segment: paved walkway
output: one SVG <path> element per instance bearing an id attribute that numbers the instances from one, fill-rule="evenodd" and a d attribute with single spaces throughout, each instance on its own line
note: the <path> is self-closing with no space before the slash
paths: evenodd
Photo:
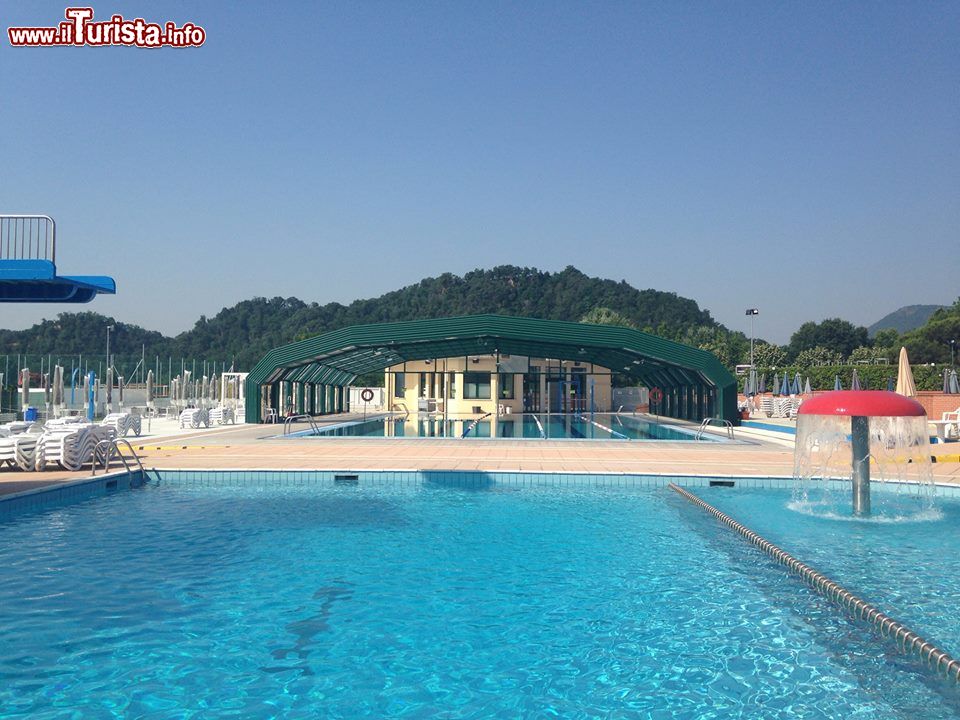
<path id="1" fill-rule="evenodd" d="M 334 438 L 281 438 L 282 425 L 239 425 L 187 431 L 154 420 L 148 436 L 130 439 L 147 469 L 203 469 L 434 470 L 549 471 L 690 475 L 762 476 L 791 476 L 793 471 L 793 441 L 779 434 L 737 430 L 738 443 L 587 441 Z M 27 473 L 0 469 L 0 495 L 89 476 L 90 471 Z M 932 470 L 937 481 L 960 483 L 960 462 L 935 462 Z M 930 446 L 933 454 L 957 453 L 960 443 Z M 351 416 L 342 416 L 324 421 L 343 421 Z"/>

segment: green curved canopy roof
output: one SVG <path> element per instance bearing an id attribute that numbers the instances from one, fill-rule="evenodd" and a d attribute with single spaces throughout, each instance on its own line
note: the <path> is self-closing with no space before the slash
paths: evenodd
<path id="1" fill-rule="evenodd" d="M 681 387 L 698 387 L 717 392 L 714 416 L 733 420 L 736 413 L 736 380 L 712 353 L 628 328 L 611 326 L 493 315 L 472 316 L 351 326 L 285 345 L 269 351 L 251 371 L 246 380 L 247 422 L 258 422 L 261 387 L 283 381 L 345 386 L 358 376 L 407 361 L 495 353 L 580 361 L 602 366 L 648 387 L 658 386 L 666 392 Z"/>

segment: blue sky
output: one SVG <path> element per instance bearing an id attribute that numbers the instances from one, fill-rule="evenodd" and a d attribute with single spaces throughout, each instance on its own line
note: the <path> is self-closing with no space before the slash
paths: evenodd
<path id="1" fill-rule="evenodd" d="M 4 305 L 0 327 L 22 327 L 66 309 L 91 309 L 168 333 L 187 330 L 197 318 L 253 296 L 291 295 L 320 303 L 374 296 L 429 276 L 509 263 L 556 271 L 572 264 L 587 273 L 692 297 L 728 327 L 749 331 L 745 307 L 760 307 L 756 334 L 784 343 L 801 322 L 838 316 L 866 325 L 904 304 L 954 302 L 960 288 L 960 3 L 461 2 L 255 3 L 122 2 L 92 3 L 98 20 L 113 14 L 203 25 L 208 40 L 201 49 L 13 48 L 0 41 L 0 148 L 0 211 L 49 213 L 58 220 L 58 269 L 68 274 L 113 274 L 119 294 L 80 307 Z M 39 1 L 3 7 L 3 25 L 55 25 L 65 4 Z"/>

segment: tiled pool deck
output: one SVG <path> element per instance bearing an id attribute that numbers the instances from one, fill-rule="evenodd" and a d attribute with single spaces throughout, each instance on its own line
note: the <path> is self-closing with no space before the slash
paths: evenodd
<path id="1" fill-rule="evenodd" d="M 155 428 L 153 435 L 130 439 L 147 469 L 218 470 L 336 470 L 542 472 L 683 476 L 790 477 L 793 469 L 792 442 L 737 430 L 737 438 L 746 442 L 720 443 L 617 441 L 595 441 L 392 439 L 310 438 L 288 439 L 275 437 L 283 428 L 275 425 L 240 426 L 181 432 L 171 428 Z M 9 494 L 91 476 L 89 468 L 79 472 L 52 471 L 26 473 L 7 468 L 0 471 L 0 494 Z M 937 482 L 960 484 L 960 462 L 934 462 L 933 473 Z M 960 451 L 959 443 L 931 446 L 931 452 L 948 458 Z"/>

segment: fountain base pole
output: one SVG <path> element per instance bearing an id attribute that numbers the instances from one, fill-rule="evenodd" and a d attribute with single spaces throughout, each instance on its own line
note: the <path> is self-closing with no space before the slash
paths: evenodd
<path id="1" fill-rule="evenodd" d="M 871 511 L 870 488 L 870 454 L 869 431 L 869 418 L 862 416 L 852 416 L 851 421 L 853 472 L 852 476 L 853 492 L 852 502 L 854 515 L 861 516 L 869 516 Z"/>

